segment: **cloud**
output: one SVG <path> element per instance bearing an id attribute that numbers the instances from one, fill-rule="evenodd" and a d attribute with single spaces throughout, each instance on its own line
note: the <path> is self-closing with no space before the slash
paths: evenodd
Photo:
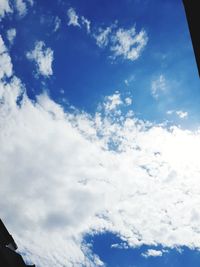
<path id="1" fill-rule="evenodd" d="M 136 33 L 136 31 L 135 27 L 133 27 L 129 29 L 117 28 L 117 21 L 116 23 L 104 29 L 100 28 L 99 27 L 98 33 L 93 34 L 94 39 L 95 37 L 96 43 L 97 45 L 102 48 L 108 46 L 108 47 L 112 54 L 111 58 L 116 59 L 117 57 L 121 57 L 125 59 L 133 61 L 139 58 L 140 55 L 147 43 L 148 39 L 146 32 L 142 30 L 138 33 Z"/>
<path id="2" fill-rule="evenodd" d="M 121 242 L 123 243 L 116 243 L 111 245 L 111 248 L 124 249 L 128 249 L 129 247 L 126 242 Z"/>
<path id="3" fill-rule="evenodd" d="M 110 96 L 106 97 L 106 100 L 104 104 L 105 110 L 109 112 L 110 111 L 115 110 L 119 105 L 123 103 L 121 99 L 120 95 L 117 91 L 116 93 Z"/>
<path id="4" fill-rule="evenodd" d="M 75 9 L 71 7 L 71 8 L 68 9 L 67 13 L 69 21 L 68 23 L 69 27 L 70 25 L 75 26 L 81 27 L 80 26 L 80 25 L 78 21 L 79 19 L 78 15 L 76 13 Z"/>
<path id="5" fill-rule="evenodd" d="M 99 28 L 98 30 L 98 34 L 94 34 L 94 38 L 96 39 L 96 44 L 100 47 L 102 48 L 107 46 L 109 42 L 109 36 L 112 30 L 112 27 L 108 27 L 105 29 Z"/>
<path id="6" fill-rule="evenodd" d="M 97 30 L 91 30 L 91 23 L 88 19 L 83 16 L 82 15 L 79 23 L 79 17 L 76 12 L 74 8 L 70 7 L 67 12 L 68 18 L 69 20 L 68 25 L 77 26 L 81 28 L 81 26 L 85 26 L 88 34 L 95 39 L 97 45 L 101 48 L 108 47 L 111 53 L 111 58 L 116 60 L 117 56 L 127 60 L 134 61 L 139 58 L 141 54 L 148 42 L 148 38 L 147 34 L 145 30 L 141 30 L 140 32 L 136 32 L 135 26 L 131 27 L 130 29 L 126 29 L 117 27 L 118 21 L 116 21 L 108 27 L 104 28 L 99 27 Z"/>
<path id="7" fill-rule="evenodd" d="M 91 29 L 90 28 L 91 23 L 88 19 L 83 16 L 81 16 L 81 21 L 82 25 L 84 25 L 86 27 L 87 33 L 90 33 Z"/>
<path id="8" fill-rule="evenodd" d="M 53 56 L 53 52 L 50 48 L 46 48 L 45 45 L 46 44 L 42 41 L 37 41 L 39 42 L 36 42 L 34 50 L 30 51 L 32 52 L 27 52 L 27 54 L 26 55 L 29 60 L 31 60 L 35 61 L 37 68 L 37 73 L 39 74 L 47 77 L 53 74 L 52 68 Z"/>
<path id="9" fill-rule="evenodd" d="M 11 6 L 10 8 L 9 1 L 7 0 L 1 0 L 0 3 L 0 22 L 1 20 L 6 14 L 7 13 L 11 13 L 12 11 Z"/>
<path id="10" fill-rule="evenodd" d="M 68 18 L 69 19 L 68 26 L 70 26 L 71 25 L 77 27 L 75 26 L 81 27 L 79 28 L 85 27 L 88 34 L 92 33 L 91 32 L 91 23 L 86 17 L 82 16 L 81 15 L 80 19 L 74 8 L 70 7 L 72 8 L 69 8 L 67 12 Z"/>
<path id="11" fill-rule="evenodd" d="M 139 58 L 140 55 L 145 46 L 146 46 L 148 39 L 146 32 L 142 30 L 138 33 L 136 33 L 135 27 L 133 27 L 127 30 L 126 30 L 122 28 L 118 29 L 116 33 L 112 38 L 112 44 L 110 48 L 113 53 L 114 58 L 121 56 L 125 59 L 127 59 L 133 61 Z"/>
<path id="12" fill-rule="evenodd" d="M 166 91 L 167 89 L 166 81 L 165 76 L 161 74 L 161 75 L 154 80 L 152 81 L 151 86 L 151 92 L 153 97 L 157 99 L 160 95 L 162 93 Z"/>
<path id="13" fill-rule="evenodd" d="M 117 234 L 121 238 L 131 247 L 143 245 L 159 245 L 170 247 L 186 246 L 200 248 L 200 240 L 199 236 L 200 220 L 199 208 L 200 200 L 199 184 L 200 160 L 200 131 L 183 130 L 175 126 L 168 128 L 158 124 L 154 124 L 121 114 L 115 113 L 117 117 L 109 115 L 106 110 L 120 111 L 125 101 L 117 91 L 113 96 L 108 96 L 102 106 L 105 110 L 99 110 L 93 115 L 75 110 L 70 112 L 66 112 L 46 94 L 39 95 L 34 103 L 28 97 L 20 79 L 14 76 L 10 57 L 2 39 L 0 39 L 0 64 L 1 68 L 0 95 L 0 145 L 1 149 L 0 160 L 1 183 L 0 190 L 0 204 L 1 216 L 18 244 L 21 252 L 25 253 L 26 259 L 44 267 L 61 266 L 93 266 L 102 265 L 102 261 L 90 249 L 83 241 L 85 234 L 92 234 L 104 231 L 110 231 Z"/>
<path id="14" fill-rule="evenodd" d="M 54 24 L 55 22 L 54 28 L 54 32 L 55 32 L 60 28 L 61 22 L 61 20 L 58 16 L 57 18 L 56 16 L 55 20 Z"/>
<path id="15" fill-rule="evenodd" d="M 34 5 L 34 1 L 32 0 L 16 0 L 14 1 L 17 12 L 18 12 L 19 16 L 23 17 L 27 14 L 28 10 L 28 6 L 26 5 L 32 6 Z"/>
<path id="16" fill-rule="evenodd" d="M 181 110 L 177 110 L 179 111 L 176 111 L 176 114 L 180 117 L 178 118 L 184 119 L 188 117 L 188 112 L 185 112 Z"/>
<path id="17" fill-rule="evenodd" d="M 12 69 L 12 65 L 10 57 L 9 57 L 7 49 L 5 45 L 1 36 L 0 34 L 0 79 L 7 77 L 10 77 L 11 76 L 13 71 Z"/>
<path id="18" fill-rule="evenodd" d="M 130 86 L 130 85 L 135 79 L 135 75 L 130 75 L 126 80 L 125 78 L 124 82 L 126 86 Z"/>
<path id="19" fill-rule="evenodd" d="M 24 17 L 27 13 L 28 10 L 27 5 L 33 6 L 34 2 L 33 0 L 16 0 L 12 1 L 12 3 L 10 6 L 9 0 L 1 0 L 0 3 L 0 21 L 6 14 L 7 13 L 13 13 L 13 9 L 16 10 L 20 17 Z"/>
<path id="20" fill-rule="evenodd" d="M 14 28 L 12 28 L 8 30 L 7 33 L 7 39 L 9 40 L 10 44 L 13 44 L 14 40 L 16 36 L 16 29 Z"/>
<path id="21" fill-rule="evenodd" d="M 142 256 L 146 258 L 151 257 L 159 257 L 163 255 L 163 251 L 161 250 L 148 249 L 147 251 L 141 254 Z"/>
<path id="22" fill-rule="evenodd" d="M 177 110 L 168 110 L 166 113 L 169 115 L 171 115 L 175 113 L 180 119 L 186 119 L 188 116 L 188 112 L 187 111 Z"/>
<path id="23" fill-rule="evenodd" d="M 27 7 L 26 3 L 22 0 L 15 0 L 15 2 L 16 8 L 20 16 L 25 16 L 27 13 Z"/>
<path id="24" fill-rule="evenodd" d="M 132 103 L 132 99 L 130 97 L 126 97 L 128 98 L 125 98 L 125 102 L 127 105 L 131 105 Z"/>

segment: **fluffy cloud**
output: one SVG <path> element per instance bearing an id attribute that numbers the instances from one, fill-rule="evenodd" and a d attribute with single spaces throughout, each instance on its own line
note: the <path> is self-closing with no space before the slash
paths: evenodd
<path id="1" fill-rule="evenodd" d="M 142 256 L 146 258 L 151 257 L 158 257 L 163 255 L 163 252 L 160 250 L 148 249 L 147 251 L 141 254 Z"/>
<path id="2" fill-rule="evenodd" d="M 37 68 L 38 75 L 39 74 L 47 77 L 53 74 L 52 68 L 53 56 L 53 52 L 50 48 L 46 48 L 45 45 L 45 43 L 41 41 L 37 41 L 39 42 L 36 42 L 34 50 L 30 51 L 32 52 L 27 52 L 26 56 L 27 56 L 28 59 L 35 61 Z"/>
<path id="3" fill-rule="evenodd" d="M 181 110 L 177 110 L 179 111 L 176 111 L 176 114 L 182 119 L 189 117 L 188 116 L 188 112 L 185 112 Z"/>
<path id="4" fill-rule="evenodd" d="M 78 14 L 77 16 L 76 12 L 73 8 L 69 8 L 67 12 L 68 17 L 69 21 L 68 23 L 69 27 L 70 25 L 75 26 L 79 26 L 80 28 L 80 25 L 78 21 L 79 19 Z"/>
<path id="5" fill-rule="evenodd" d="M 0 3 L 0 22 L 3 17 L 4 17 L 6 13 L 13 13 L 13 7 L 15 11 L 16 10 L 20 17 L 22 17 L 26 15 L 28 10 L 27 5 L 32 6 L 33 6 L 34 2 L 33 0 L 15 0 L 10 3 L 12 3 L 10 6 L 9 0 L 1 0 Z"/>
<path id="6" fill-rule="evenodd" d="M 200 248 L 200 215 L 199 211 L 200 201 L 199 176 L 200 170 L 200 131 L 183 130 L 174 126 L 168 129 L 160 125 L 156 125 L 140 120 L 135 117 L 131 118 L 115 112 L 115 117 L 102 111 L 97 111 L 94 116 L 77 111 L 71 112 L 66 112 L 45 94 L 38 96 L 36 102 L 32 102 L 25 94 L 22 84 L 18 78 L 14 76 L 10 77 L 10 82 L 4 79 L 4 75 L 11 76 L 12 72 L 11 60 L 1 38 L 0 41 L 0 61 L 4 61 L 4 53 L 7 57 L 9 72 L 1 62 L 2 72 L 0 86 L 0 144 L 1 148 L 0 161 L 1 184 L 0 189 L 0 208 L 2 218 L 18 243 L 20 250 L 26 254 L 26 259 L 44 267 L 59 266 L 95 266 L 103 264 L 97 255 L 93 255 L 88 246 L 83 241 L 84 235 L 101 231 L 110 231 L 116 233 L 130 246 L 139 246 L 143 244 L 154 245 L 159 244 L 169 247 L 181 246 L 196 247 Z M 123 105 L 124 101 L 119 94 L 108 97 L 102 105 L 106 109 L 117 110 Z M 20 105 L 15 104 L 20 95 L 21 99 Z"/>
<path id="7" fill-rule="evenodd" d="M 121 57 L 125 59 L 133 61 L 139 58 L 140 55 L 147 43 L 148 39 L 146 32 L 142 30 L 138 33 L 136 33 L 136 31 L 135 27 L 133 27 L 129 29 L 117 28 L 117 24 L 116 23 L 105 29 L 100 28 L 97 34 L 94 34 L 94 37 L 96 40 L 97 45 L 102 48 L 108 46 L 112 54 L 112 58 L 114 59 L 118 57 Z"/>
<path id="8" fill-rule="evenodd" d="M 151 92 L 153 97 L 157 99 L 160 95 L 162 93 L 166 91 L 167 89 L 166 80 L 164 75 L 160 75 L 160 76 L 156 78 L 156 79 L 152 81 L 151 88 Z"/>
<path id="9" fill-rule="evenodd" d="M 12 12 L 12 10 L 9 4 L 9 1 L 7 0 L 1 0 L 0 3 L 0 22 L 1 20 L 5 15 L 7 13 Z"/>
<path id="10" fill-rule="evenodd" d="M 118 29 L 116 33 L 112 38 L 112 45 L 110 49 L 114 53 L 113 55 L 115 59 L 117 56 L 121 56 L 126 59 L 133 61 L 137 59 L 138 59 L 141 54 L 142 51 L 146 45 L 148 40 L 146 32 L 142 30 L 138 33 L 136 33 L 135 27 L 133 27 L 128 30 L 122 29 L 123 28 Z"/>
<path id="11" fill-rule="evenodd" d="M 14 40 L 16 36 L 16 29 L 14 28 L 12 28 L 8 30 L 7 33 L 7 39 L 9 40 L 10 44 L 13 44 Z"/>
<path id="12" fill-rule="evenodd" d="M 15 0 L 15 2 L 16 8 L 20 16 L 22 16 L 26 15 L 27 11 L 27 7 L 25 2 L 22 0 Z"/>
<path id="13" fill-rule="evenodd" d="M 175 113 L 180 119 L 186 119 L 188 116 L 188 112 L 187 111 L 177 110 L 168 110 L 166 113 L 169 115 L 171 115 Z"/>
<path id="14" fill-rule="evenodd" d="M 116 93 L 110 96 L 106 97 L 106 100 L 104 104 L 105 110 L 109 112 L 110 111 L 115 110 L 119 105 L 123 103 L 121 99 L 120 95 L 117 91 Z"/>

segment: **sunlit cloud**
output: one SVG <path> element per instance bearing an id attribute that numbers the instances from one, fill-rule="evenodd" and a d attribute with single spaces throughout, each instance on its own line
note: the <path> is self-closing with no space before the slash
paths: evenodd
<path id="1" fill-rule="evenodd" d="M 52 49 L 48 48 L 46 48 L 45 43 L 41 41 L 37 41 L 39 42 L 36 42 L 35 47 L 32 51 L 28 52 L 27 53 L 26 55 L 28 59 L 33 61 L 36 63 L 37 69 L 37 73 L 39 74 L 47 77 L 53 74 L 52 66 L 53 58 L 53 53 Z"/>

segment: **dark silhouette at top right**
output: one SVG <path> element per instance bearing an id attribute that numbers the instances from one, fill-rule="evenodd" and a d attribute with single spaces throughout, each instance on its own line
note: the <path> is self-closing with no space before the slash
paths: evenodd
<path id="1" fill-rule="evenodd" d="M 200 33 L 199 29 L 200 21 L 200 4 L 198 0 L 183 0 L 183 2 L 187 19 L 188 24 L 191 38 L 194 52 L 198 69 L 199 75 L 200 77 Z"/>

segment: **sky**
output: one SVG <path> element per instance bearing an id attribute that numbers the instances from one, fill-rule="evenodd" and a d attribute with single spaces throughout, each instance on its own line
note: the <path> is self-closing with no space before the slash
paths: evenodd
<path id="1" fill-rule="evenodd" d="M 200 172 L 200 83 L 191 41 L 182 1 L 178 0 L 155 1 L 145 0 L 86 0 L 58 0 L 54 1 L 36 0 L 0 0 L 0 216 L 15 239 L 21 253 L 27 263 L 34 263 L 39 267 L 91 267 L 95 266 L 118 267 L 154 267 L 159 266 L 178 267 L 199 266 L 200 260 L 200 190 L 199 186 Z"/>

